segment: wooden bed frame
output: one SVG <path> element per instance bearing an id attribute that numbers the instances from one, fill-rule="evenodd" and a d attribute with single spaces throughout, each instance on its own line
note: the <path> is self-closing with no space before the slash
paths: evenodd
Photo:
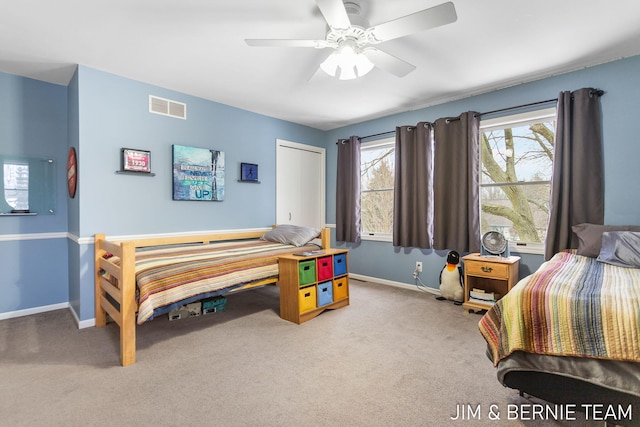
<path id="1" fill-rule="evenodd" d="M 626 361 L 554 354 L 536 353 L 534 349 L 527 351 L 518 349 L 499 361 L 496 367 L 498 380 L 502 385 L 518 391 L 520 397 L 532 396 L 557 405 L 573 405 L 577 412 L 585 413 L 587 408 L 595 408 L 595 405 L 601 405 L 603 412 L 611 408 L 619 411 L 603 423 L 605 427 L 614 425 L 619 426 L 640 426 L 640 396 L 637 388 L 632 388 L 631 381 L 640 375 L 640 363 L 636 361 Z M 623 409 L 625 416 L 630 415 L 628 419 L 612 419 L 620 414 L 618 407 Z M 537 307 L 521 304 L 518 308 L 526 311 L 536 309 Z M 494 357 L 489 344 L 486 353 L 489 360 L 493 363 Z M 626 378 L 632 380 L 619 382 L 610 380 L 617 378 Z M 566 249 L 560 252 L 577 253 L 577 249 Z M 598 381 L 603 377 L 607 377 L 608 381 Z M 633 408 L 629 413 L 625 412 L 629 407 Z M 594 411 L 590 415 L 593 420 Z"/>
<path id="2" fill-rule="evenodd" d="M 197 243 L 205 244 L 217 241 L 256 239 L 260 238 L 266 231 L 250 231 L 228 232 L 208 234 L 151 238 L 134 240 L 112 241 L 107 240 L 105 234 L 96 234 L 94 238 L 95 294 L 95 319 L 96 327 L 102 327 L 107 324 L 107 315 L 120 327 L 120 359 L 122 366 L 127 366 L 135 363 L 136 341 L 136 318 L 137 306 L 136 297 L 135 258 L 136 249 L 145 247 Z M 279 278 L 270 278 L 235 288 L 227 293 L 278 283 Z M 323 228 L 319 236 L 322 248 L 326 249 L 330 248 L 330 232 L 329 228 Z M 101 271 L 105 271 L 117 280 L 118 286 L 113 285 L 102 275 Z M 120 258 L 119 266 L 103 256 L 108 253 Z M 113 300 L 119 305 L 119 309 L 111 303 L 109 299 Z"/>
<path id="3" fill-rule="evenodd" d="M 572 377 L 541 372 L 523 370 L 510 372 L 505 375 L 504 384 L 508 387 L 517 390 L 522 398 L 526 394 L 539 398 L 551 403 L 562 405 L 572 404 L 579 410 L 586 405 L 590 407 L 594 405 L 602 405 L 606 408 L 613 407 L 617 408 L 622 407 L 626 409 L 631 406 L 631 417 L 627 420 L 617 420 L 613 425 L 620 426 L 640 426 L 638 415 L 640 411 L 640 398 L 631 394 L 599 386 L 587 381 Z M 604 426 L 612 426 L 609 422 L 605 421 Z"/>

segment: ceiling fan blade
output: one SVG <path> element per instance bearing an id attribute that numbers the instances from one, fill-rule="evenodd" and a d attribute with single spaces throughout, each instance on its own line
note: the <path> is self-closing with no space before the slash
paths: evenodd
<path id="1" fill-rule="evenodd" d="M 328 47 L 327 41 L 323 40 L 307 40 L 285 39 L 245 39 L 246 44 L 250 46 L 263 47 L 302 47 L 323 48 Z"/>
<path id="2" fill-rule="evenodd" d="M 455 22 L 457 20 L 457 16 L 453 2 L 447 2 L 434 7 L 417 12 L 373 27 L 369 29 L 376 41 L 381 42 L 403 37 L 418 32 Z"/>
<path id="3" fill-rule="evenodd" d="M 334 29 L 345 29 L 350 28 L 351 24 L 342 0 L 316 0 L 317 5 L 329 26 Z"/>
<path id="4" fill-rule="evenodd" d="M 413 71 L 416 67 L 409 63 L 392 55 L 378 49 L 372 47 L 368 47 L 363 50 L 363 54 L 377 67 L 398 77 L 403 77 Z"/>

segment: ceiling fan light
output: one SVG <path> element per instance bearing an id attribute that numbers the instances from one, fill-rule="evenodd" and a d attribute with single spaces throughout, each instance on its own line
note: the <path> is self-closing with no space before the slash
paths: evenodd
<path id="1" fill-rule="evenodd" d="M 344 80 L 348 80 L 353 79 L 364 76 L 373 69 L 374 65 L 365 55 L 360 53 L 349 58 L 349 60 L 342 63 L 339 67 L 340 72 L 339 79 Z"/>
<path id="2" fill-rule="evenodd" d="M 351 62 L 355 61 L 355 60 L 357 56 L 356 49 L 353 44 L 352 42 L 345 42 L 339 51 L 339 55 L 341 59 L 344 63 Z"/>
<path id="3" fill-rule="evenodd" d="M 335 77 L 337 73 L 339 64 L 338 52 L 333 52 L 326 60 L 321 63 L 320 68 L 327 74 L 333 77 Z"/>
<path id="4" fill-rule="evenodd" d="M 330 76 L 337 77 L 341 80 L 348 80 L 363 76 L 372 70 L 375 65 L 365 55 L 357 51 L 355 47 L 350 43 L 346 43 L 342 47 L 331 54 L 320 66 L 322 70 Z"/>
<path id="5" fill-rule="evenodd" d="M 341 80 L 350 80 L 354 79 L 358 77 L 357 72 L 357 70 L 355 66 L 342 66 L 338 68 L 340 69 L 339 78 Z"/>
<path id="6" fill-rule="evenodd" d="M 374 65 L 369 59 L 366 55 L 365 55 L 361 53 L 357 55 L 356 61 L 356 65 L 358 72 L 358 76 L 363 76 L 370 72 L 374 67 Z"/>

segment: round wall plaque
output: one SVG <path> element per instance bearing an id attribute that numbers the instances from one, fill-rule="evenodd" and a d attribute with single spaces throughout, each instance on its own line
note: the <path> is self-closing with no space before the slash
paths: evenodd
<path id="1" fill-rule="evenodd" d="M 68 193 L 71 198 L 75 197 L 77 185 L 77 160 L 75 148 L 71 147 L 68 153 L 67 168 Z"/>

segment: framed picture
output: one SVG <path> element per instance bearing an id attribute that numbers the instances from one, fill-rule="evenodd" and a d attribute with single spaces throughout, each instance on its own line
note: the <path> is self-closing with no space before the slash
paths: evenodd
<path id="1" fill-rule="evenodd" d="M 69 193 L 70 198 L 74 198 L 76 194 L 77 184 L 77 159 L 76 152 L 74 146 L 69 148 L 67 163 L 68 195 Z"/>
<path id="2" fill-rule="evenodd" d="M 224 201 L 225 159 L 224 152 L 205 148 L 177 145 L 173 145 L 173 200 L 218 201 Z"/>
<path id="3" fill-rule="evenodd" d="M 150 161 L 150 151 L 136 149 L 122 148 L 121 151 L 121 171 L 126 172 L 134 172 L 149 173 L 151 172 Z"/>
<path id="4" fill-rule="evenodd" d="M 252 182 L 258 182 L 258 165 L 250 163 L 241 163 L 241 181 Z"/>

